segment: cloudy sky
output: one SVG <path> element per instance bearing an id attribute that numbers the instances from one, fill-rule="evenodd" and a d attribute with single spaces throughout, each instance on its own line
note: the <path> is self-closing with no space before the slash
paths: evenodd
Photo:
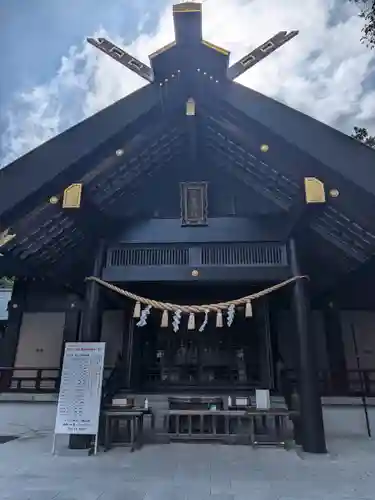
<path id="1" fill-rule="evenodd" d="M 143 85 L 143 80 L 85 42 L 87 36 L 105 36 L 147 63 L 149 53 L 174 39 L 171 9 L 172 1 L 166 0 L 1 0 L 0 13 L 2 24 L 0 32 L 1 61 L 0 95 L 0 165 L 4 166 L 31 149 Z M 204 5 L 204 38 L 231 50 L 232 62 L 281 30 L 300 29 L 300 35 L 238 79 L 241 83 L 300 110 L 347 133 L 351 132 L 354 125 L 365 126 L 375 133 L 375 80 L 374 71 L 375 53 L 360 43 L 362 22 L 355 7 L 345 0 L 205 0 Z"/>

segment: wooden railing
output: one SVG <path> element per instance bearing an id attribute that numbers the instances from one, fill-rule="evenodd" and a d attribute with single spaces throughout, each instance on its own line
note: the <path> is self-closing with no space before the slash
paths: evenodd
<path id="1" fill-rule="evenodd" d="M 352 369 L 340 374 L 333 374 L 329 372 L 321 371 L 318 373 L 319 383 L 319 387 L 321 396 L 374 396 L 375 398 L 375 369 L 366 369 L 360 370 Z M 298 382 L 297 377 L 297 373 L 292 370 L 288 370 L 288 377 L 293 384 L 293 385 L 297 386 Z"/>
<path id="2" fill-rule="evenodd" d="M 52 393 L 58 392 L 60 383 L 60 368 L 6 368 L 0 367 L 0 392 L 23 392 Z"/>
<path id="3" fill-rule="evenodd" d="M 0 393 L 8 392 L 29 393 L 56 393 L 59 391 L 61 372 L 61 368 L 40 368 L 36 367 L 18 368 L 0 367 Z M 332 374 L 325 372 L 319 372 L 319 376 L 320 392 L 322 396 L 359 396 L 363 395 L 375 397 L 375 369 L 369 370 L 349 370 L 340 376 L 333 377 Z M 105 367 L 104 371 L 103 392 L 105 392 L 107 397 L 111 397 L 116 390 L 121 389 L 119 386 L 122 381 L 121 373 L 112 367 Z M 295 372 L 290 369 L 288 376 L 293 384 L 298 385 L 297 376 Z M 193 385 L 190 389 L 194 390 Z"/>
<path id="4" fill-rule="evenodd" d="M 61 373 L 61 368 L 49 368 L 27 367 L 18 368 L 0 367 L 0 393 L 8 392 L 29 393 L 55 393 L 59 392 Z M 112 368 L 105 367 L 104 372 L 104 381 L 107 378 L 112 369 Z"/>

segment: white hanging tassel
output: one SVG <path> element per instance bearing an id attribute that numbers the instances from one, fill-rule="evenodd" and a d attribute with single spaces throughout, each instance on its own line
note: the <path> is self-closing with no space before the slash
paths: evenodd
<path id="1" fill-rule="evenodd" d="M 234 320 L 235 312 L 235 306 L 236 305 L 232 304 L 228 307 L 227 316 L 227 325 L 229 328 L 232 324 Z"/>
<path id="2" fill-rule="evenodd" d="M 173 330 L 175 333 L 179 330 L 181 319 L 182 311 L 180 310 L 176 310 L 173 316 L 172 327 L 173 325 Z"/>
<path id="3" fill-rule="evenodd" d="M 252 317 L 253 315 L 253 313 L 251 301 L 249 301 L 246 303 L 245 312 L 245 317 Z"/>
<path id="4" fill-rule="evenodd" d="M 133 314 L 133 318 L 140 318 L 141 314 L 141 306 L 140 302 L 137 301 L 134 308 Z"/>
<path id="5" fill-rule="evenodd" d="M 203 332 L 208 322 L 208 315 L 209 311 L 207 309 L 205 312 L 205 316 L 204 320 L 199 329 L 199 332 Z"/>
<path id="6" fill-rule="evenodd" d="M 169 318 L 167 309 L 166 311 L 165 309 L 162 314 L 161 325 L 162 328 L 164 328 L 168 327 Z"/>
<path id="7" fill-rule="evenodd" d="M 219 328 L 223 327 L 223 319 L 222 312 L 221 310 L 217 312 L 216 321 L 216 327 Z"/>
<path id="8" fill-rule="evenodd" d="M 147 325 L 147 319 L 150 313 L 152 307 L 153 306 L 149 305 L 147 307 L 142 310 L 140 319 L 135 326 L 142 327 Z"/>
<path id="9" fill-rule="evenodd" d="M 194 330 L 195 328 L 195 315 L 194 313 L 190 313 L 189 315 L 188 322 L 188 330 Z"/>

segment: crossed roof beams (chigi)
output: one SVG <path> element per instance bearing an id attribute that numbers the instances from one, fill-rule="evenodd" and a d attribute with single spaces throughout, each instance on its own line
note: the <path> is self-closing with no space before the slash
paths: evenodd
<path id="1" fill-rule="evenodd" d="M 282 46 L 299 34 L 299 31 L 295 30 L 289 32 L 285 31 L 281 31 L 243 57 L 227 69 L 226 76 L 228 80 L 234 80 Z M 124 50 L 105 38 L 100 37 L 96 38 L 88 37 L 87 42 L 97 48 L 150 83 L 155 82 L 155 77 L 153 68 L 144 63 Z M 215 50 L 219 50 L 216 46 L 200 39 L 201 46 L 208 46 Z M 175 41 L 171 44 L 168 44 L 164 49 L 160 49 L 157 54 L 176 46 Z M 229 60 L 229 51 L 227 53 L 228 58 Z M 183 65 L 183 60 L 180 64 Z"/>

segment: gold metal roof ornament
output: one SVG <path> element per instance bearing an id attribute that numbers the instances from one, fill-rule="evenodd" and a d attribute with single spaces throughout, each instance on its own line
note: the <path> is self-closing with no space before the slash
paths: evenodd
<path id="1" fill-rule="evenodd" d="M 2 247 L 4 246 L 12 240 L 16 235 L 15 233 L 11 233 L 10 230 L 10 228 L 9 228 L 4 231 L 0 233 L 0 247 Z"/>
<path id="2" fill-rule="evenodd" d="M 326 203 L 326 197 L 324 183 L 318 179 L 314 177 L 307 177 L 304 179 L 305 189 L 305 200 L 307 204 L 314 203 Z"/>
<path id="3" fill-rule="evenodd" d="M 76 183 L 67 187 L 64 191 L 62 206 L 63 208 L 67 208 L 71 209 L 80 208 L 81 204 L 82 192 L 83 187 L 81 183 Z"/>

